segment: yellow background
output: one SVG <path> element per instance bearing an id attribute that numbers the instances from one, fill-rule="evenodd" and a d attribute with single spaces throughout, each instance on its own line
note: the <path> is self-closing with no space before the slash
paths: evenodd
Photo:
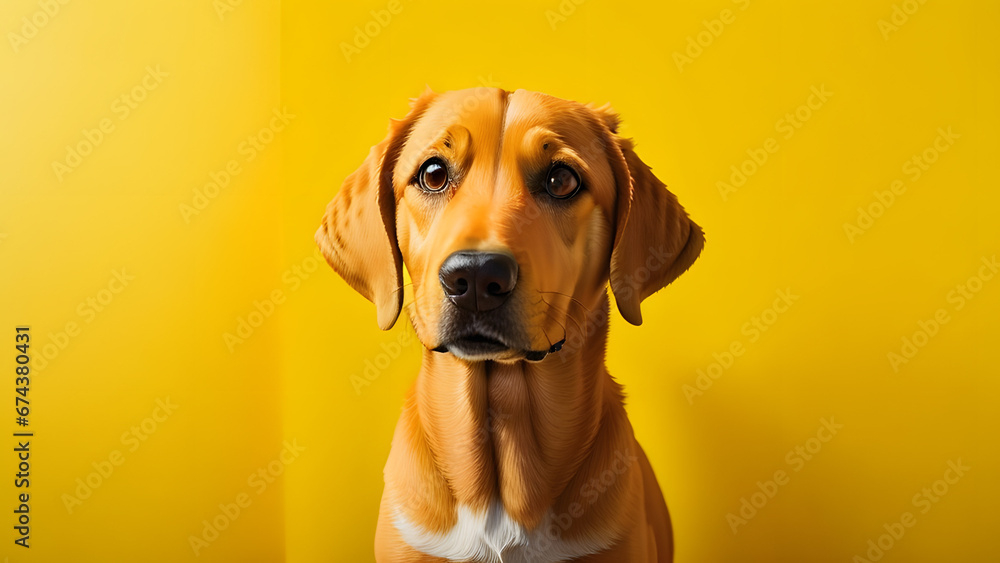
<path id="1" fill-rule="evenodd" d="M 348 61 L 343 50 L 388 2 L 243 2 L 220 15 L 213 2 L 70 2 L 15 51 L 9 39 L 41 8 L 32 0 L 9 0 L 0 14 L 0 331 L 9 345 L 1 363 L 14 370 L 14 325 L 31 325 L 36 369 L 31 382 L 31 549 L 13 545 L 15 442 L 9 438 L 0 455 L 2 556 L 12 561 L 370 561 L 384 461 L 403 396 L 419 365 L 417 345 L 388 350 L 410 329 L 403 321 L 386 334 L 376 329 L 374 309 L 322 263 L 317 270 L 312 234 L 336 189 L 426 84 L 438 91 L 487 84 L 536 90 L 571 99 L 612 104 L 624 117 L 623 132 L 707 232 L 706 250 L 691 271 L 643 305 L 643 327 L 612 318 L 608 365 L 628 391 L 631 421 L 654 466 L 674 518 L 678 561 L 852 561 L 907 510 L 917 519 L 882 561 L 996 561 L 1000 470 L 997 349 L 1000 277 L 987 281 L 960 311 L 947 296 L 1000 250 L 997 179 L 1000 6 L 992 2 L 607 2 L 507 2 L 489 5 L 411 0 Z M 51 166 L 106 117 L 116 128 L 60 182 Z M 780 469 L 789 480 L 735 535 L 726 518 Z M 907 190 L 853 243 L 843 229 L 898 178 Z M 951 319 L 897 372 L 887 357 L 940 309 Z M 771 137 L 781 147 L 726 200 L 716 186 Z M 197 557 L 188 542 L 242 492 L 252 501 Z M 958 459 L 971 468 L 925 515 L 911 501 Z M 63 500 L 116 449 L 126 459 L 70 514 Z M 233 159 L 242 170 L 196 215 L 185 217 L 180 208 Z M 736 340 L 746 352 L 690 402 L 683 390 Z M 244 343 L 228 346 L 223 338 L 277 289 L 284 299 Z M 902 167 L 950 126 L 959 138 L 914 182 Z M 124 120 L 111 109 L 115 99 L 142 83 L 148 65 L 169 73 Z M 785 456 L 817 433 L 825 416 L 844 427 L 796 472 Z M 800 298 L 753 343 L 743 328 L 788 288 Z M 133 453 L 120 439 L 167 398 L 178 406 Z M 283 108 L 295 116 L 251 162 L 239 148 Z M 813 86 L 833 93 L 788 139 L 779 121 L 808 101 Z M 674 59 L 726 8 L 733 15 L 682 69 Z M 78 309 L 101 294 L 122 267 L 135 279 L 92 317 Z M 68 321 L 80 330 L 42 369 L 37 359 L 44 345 L 59 341 Z M 259 495 L 247 478 L 270 464 L 283 473 Z M 885 38 L 878 20 L 892 21 L 895 6 L 916 12 Z M 364 375 L 368 362 L 382 362 L 375 379 L 357 393 L 350 377 Z M 279 462 L 286 440 L 305 448 L 288 464 Z M 5 395 L 13 412 L 12 374 Z"/>

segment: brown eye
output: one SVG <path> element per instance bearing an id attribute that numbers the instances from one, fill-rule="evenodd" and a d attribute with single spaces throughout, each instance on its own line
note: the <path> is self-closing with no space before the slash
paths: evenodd
<path id="1" fill-rule="evenodd" d="M 418 173 L 418 180 L 421 188 L 429 192 L 440 192 L 448 186 L 449 182 L 449 177 L 448 170 L 443 161 L 438 158 L 431 158 L 423 164 Z"/>
<path id="2" fill-rule="evenodd" d="M 567 199 L 573 196 L 579 191 L 580 185 L 580 181 L 578 175 L 572 168 L 560 163 L 556 163 L 550 168 L 546 182 L 546 189 L 549 195 L 558 199 Z"/>

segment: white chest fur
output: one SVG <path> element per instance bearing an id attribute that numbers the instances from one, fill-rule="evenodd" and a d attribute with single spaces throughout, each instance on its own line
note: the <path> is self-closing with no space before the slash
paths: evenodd
<path id="1" fill-rule="evenodd" d="M 393 522 L 406 543 L 420 552 L 454 561 L 485 563 L 555 563 L 598 552 L 609 547 L 610 541 L 598 539 L 562 539 L 564 528 L 573 525 L 569 515 L 559 518 L 549 513 L 534 530 L 525 530 L 509 516 L 499 501 L 494 501 L 487 511 L 477 514 L 467 507 L 459 506 L 457 514 L 457 523 L 445 533 L 429 532 L 410 520 L 398 510 Z"/>

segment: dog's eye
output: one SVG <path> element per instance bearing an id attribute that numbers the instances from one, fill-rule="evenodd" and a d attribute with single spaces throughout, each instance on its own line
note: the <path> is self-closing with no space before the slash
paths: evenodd
<path id="1" fill-rule="evenodd" d="M 546 190 L 550 196 L 559 199 L 567 199 L 575 195 L 579 190 L 581 184 L 577 173 L 571 168 L 564 164 L 556 163 L 549 170 L 546 182 Z"/>
<path id="2" fill-rule="evenodd" d="M 444 162 L 438 158 L 431 158 L 423 164 L 418 173 L 418 180 L 421 188 L 429 192 L 440 192 L 448 186 L 449 182 L 449 175 L 448 170 Z"/>

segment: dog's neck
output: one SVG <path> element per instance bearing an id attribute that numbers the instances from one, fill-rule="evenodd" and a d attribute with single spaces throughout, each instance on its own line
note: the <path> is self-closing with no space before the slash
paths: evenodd
<path id="1" fill-rule="evenodd" d="M 421 460 L 422 470 L 435 485 L 428 493 L 439 498 L 427 504 L 446 512 L 461 504 L 475 510 L 485 510 L 498 499 L 512 519 L 529 529 L 540 523 L 548 510 L 566 506 L 579 499 L 587 477 L 606 471 L 612 462 L 633 452 L 615 450 L 632 447 L 632 432 L 624 413 L 621 389 L 607 373 L 604 362 L 608 316 L 608 299 L 606 293 L 595 300 L 587 315 L 578 314 L 568 323 L 565 347 L 539 362 L 465 362 L 450 354 L 425 351 L 422 368 L 403 416 L 420 436 L 411 457 Z"/>

